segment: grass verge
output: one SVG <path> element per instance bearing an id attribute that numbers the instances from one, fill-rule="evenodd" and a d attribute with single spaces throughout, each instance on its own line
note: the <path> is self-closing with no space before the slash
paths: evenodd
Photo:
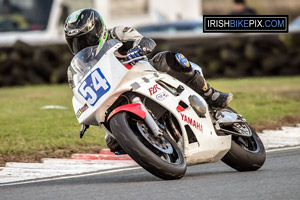
<path id="1" fill-rule="evenodd" d="M 232 107 L 244 116 L 250 124 L 256 128 L 256 130 L 260 131 L 264 129 L 273 129 L 281 127 L 284 125 L 294 125 L 300 122 L 300 76 L 295 76 L 293 77 L 253 78 L 243 79 L 228 79 L 211 81 L 212 86 L 225 92 L 233 92 L 234 98 L 230 106 Z"/>
<path id="2" fill-rule="evenodd" d="M 68 157 L 73 153 L 96 153 L 105 145 L 104 140 L 105 132 L 97 127 L 91 127 L 87 132 L 83 139 L 79 139 L 79 132 L 80 126 L 77 121 L 73 111 L 71 102 L 72 94 L 67 85 L 46 85 L 42 86 L 33 86 L 9 88 L 0 88 L 0 103 L 1 107 L 0 116 L 0 164 L 10 161 L 29 162 L 38 161 L 44 157 Z M 267 128 L 277 128 L 283 125 L 293 125 L 300 122 L 300 76 L 293 77 L 260 78 L 244 79 L 233 79 L 213 80 L 209 81 L 212 86 L 223 92 L 232 92 L 234 96 L 231 106 L 240 113 L 257 129 L 261 130 Z M 47 105 L 59 105 L 68 107 L 68 110 L 43 110 L 42 107 Z"/>

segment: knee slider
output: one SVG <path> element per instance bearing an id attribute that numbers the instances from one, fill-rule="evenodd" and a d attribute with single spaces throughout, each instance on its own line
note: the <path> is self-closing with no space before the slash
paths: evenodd
<path id="1" fill-rule="evenodd" d="M 171 52 L 165 51 L 167 52 L 162 52 L 157 54 L 151 59 L 151 63 L 158 71 L 167 72 L 171 70 L 171 71 L 180 72 L 190 72 L 193 70 L 190 63 L 183 54 Z"/>
<path id="2" fill-rule="evenodd" d="M 183 54 L 171 52 L 167 52 L 166 55 L 166 61 L 169 67 L 173 70 L 179 72 L 188 72 L 192 71 L 192 68 L 188 60 L 183 55 Z"/>
<path id="3" fill-rule="evenodd" d="M 192 70 L 192 68 L 190 63 L 184 55 L 180 53 L 176 53 L 174 56 L 178 66 L 179 67 L 181 68 L 181 71 L 186 72 L 188 72 Z"/>

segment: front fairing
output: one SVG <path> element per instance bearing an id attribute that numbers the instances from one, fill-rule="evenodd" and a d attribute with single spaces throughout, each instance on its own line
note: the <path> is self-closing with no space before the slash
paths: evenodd
<path id="1" fill-rule="evenodd" d="M 113 49 L 117 49 L 121 47 L 122 43 L 115 39 L 112 40 L 108 40 L 103 46 L 100 51 L 99 46 L 100 45 L 98 45 L 85 48 L 75 55 L 71 62 L 70 66 L 70 70 L 72 74 L 72 76 L 73 84 L 76 86 L 80 83 L 83 78 L 103 57 L 109 50 Z"/>

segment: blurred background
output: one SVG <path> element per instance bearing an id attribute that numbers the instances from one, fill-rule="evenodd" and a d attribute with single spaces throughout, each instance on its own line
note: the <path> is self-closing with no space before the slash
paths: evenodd
<path id="1" fill-rule="evenodd" d="M 241 77 L 287 75 L 300 74 L 300 52 L 299 48 L 300 14 L 300 0 L 252 0 L 244 3 L 258 14 L 288 14 L 290 23 L 290 34 L 202 34 L 202 14 L 232 14 L 236 6 L 234 0 L 166 0 L 162 1 L 156 0 L 55 0 L 0 0 L 0 86 L 6 86 L 51 83 L 61 83 L 66 82 L 66 70 L 72 57 L 64 42 L 63 29 L 63 24 L 66 18 L 71 12 L 83 8 L 94 8 L 100 11 L 109 29 L 118 25 L 133 26 L 146 36 L 154 38 L 158 45 L 155 52 L 167 50 L 181 52 L 194 62 L 200 65 L 208 78 L 231 77 Z"/>
<path id="2" fill-rule="evenodd" d="M 83 8 L 93 8 L 99 10 L 109 28 L 119 25 L 132 26 L 146 36 L 151 37 L 156 41 L 157 47 L 154 53 L 168 50 L 182 53 L 190 60 L 200 65 L 205 75 L 213 87 L 224 92 L 232 92 L 234 96 L 231 106 L 243 114 L 256 130 L 273 129 L 279 128 L 285 125 L 295 125 L 300 122 L 300 18 L 300 0 L 249 0 L 243 4 L 242 0 L 84 0 L 0 0 L 0 103 L 1 107 L 0 118 L 0 166 L 9 161 L 39 162 L 41 158 L 50 157 L 68 157 L 73 153 L 97 153 L 105 146 L 104 139 L 105 132 L 97 127 L 91 127 L 83 140 L 79 139 L 80 124 L 76 120 L 72 106 L 72 93 L 67 84 L 67 68 L 73 56 L 64 41 L 63 24 L 68 15 L 74 11 Z M 259 34 L 255 33 L 225 34 L 203 34 L 202 16 L 206 14 L 280 14 L 289 15 L 290 32 L 282 34 Z"/>

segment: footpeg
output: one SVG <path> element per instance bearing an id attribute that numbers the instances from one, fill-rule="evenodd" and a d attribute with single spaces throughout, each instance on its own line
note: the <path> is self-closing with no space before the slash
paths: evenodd
<path id="1" fill-rule="evenodd" d="M 82 138 L 84 134 L 89 127 L 89 125 L 82 124 L 82 127 L 80 131 L 80 138 Z"/>

